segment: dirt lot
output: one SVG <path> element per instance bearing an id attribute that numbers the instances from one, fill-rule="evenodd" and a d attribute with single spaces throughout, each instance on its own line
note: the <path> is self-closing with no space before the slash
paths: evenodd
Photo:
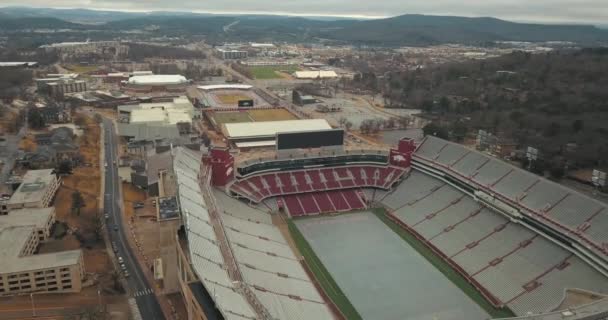
<path id="1" fill-rule="evenodd" d="M 133 205 L 137 202 L 142 202 L 146 200 L 146 193 L 129 183 L 124 182 L 122 185 L 123 194 L 124 202 L 124 213 L 127 218 L 130 218 L 137 214 L 141 214 L 147 208 L 140 209 L 134 210 Z M 148 204 L 148 208 L 152 204 Z"/>
<path id="2" fill-rule="evenodd" d="M 70 230 L 77 231 L 73 234 L 69 234 L 60 239 L 52 240 L 42 245 L 40 249 L 41 253 L 83 248 L 85 269 L 88 274 L 93 274 L 100 279 L 103 288 L 109 288 L 113 285 L 110 274 L 113 268 L 103 241 L 96 238 L 95 230 L 98 225 L 95 221 L 99 217 L 104 217 L 99 206 L 100 184 L 99 149 L 100 126 L 88 117 L 84 127 L 84 134 L 78 138 L 81 153 L 84 159 L 90 166 L 74 168 L 73 174 L 62 178 L 62 185 L 59 189 L 54 202 L 56 210 L 56 220 L 67 224 Z M 80 211 L 79 215 L 72 210 L 72 195 L 76 190 L 80 192 L 84 200 L 85 205 Z"/>

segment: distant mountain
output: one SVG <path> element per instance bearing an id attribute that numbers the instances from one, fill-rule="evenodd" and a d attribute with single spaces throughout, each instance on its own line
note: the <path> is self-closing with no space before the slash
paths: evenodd
<path id="1" fill-rule="evenodd" d="M 42 17 L 32 17 L 14 18 L 4 14 L 0 14 L 0 30 L 5 30 L 10 31 L 26 29 L 83 29 L 86 27 L 80 24 L 77 24 L 54 18 Z"/>
<path id="2" fill-rule="evenodd" d="M 473 18 L 446 16 L 404 15 L 392 18 L 351 22 L 336 22 L 334 29 L 320 31 L 320 35 L 327 38 L 350 42 L 389 45 L 411 45 L 449 43 L 470 43 L 490 41 L 528 41 L 532 42 L 551 41 L 569 41 L 588 44 L 608 41 L 608 31 L 591 26 L 579 25 L 550 25 L 515 23 L 494 18 Z"/>
<path id="3" fill-rule="evenodd" d="M 147 15 L 144 13 L 137 13 L 113 11 L 102 11 L 83 9 L 64 9 L 42 8 L 16 7 L 5 7 L 0 9 L 0 14 L 5 14 L 15 18 L 50 17 L 76 23 L 89 24 L 100 24 L 112 21 L 134 18 Z"/>
<path id="4" fill-rule="evenodd" d="M 228 41 L 267 41 L 312 42 L 322 40 L 349 44 L 387 46 L 421 46 L 448 43 L 477 44 L 495 41 L 526 41 L 533 42 L 556 41 L 568 41 L 590 46 L 608 44 L 608 30 L 586 25 L 549 25 L 511 22 L 493 18 L 473 18 L 448 16 L 404 15 L 386 19 L 366 20 L 343 19 L 329 20 L 267 15 L 214 15 L 191 13 L 159 12 L 145 13 L 134 13 L 99 11 L 80 9 L 61 10 L 57 9 L 10 8 L 0 8 L 0 31 L 33 28 L 60 28 L 105 30 L 109 32 L 119 32 L 136 29 L 147 30 L 155 35 L 181 36 L 194 35 L 205 35 L 211 41 L 219 42 Z M 83 21 L 76 24 L 72 21 Z M 95 27 L 90 25 L 96 21 Z"/>

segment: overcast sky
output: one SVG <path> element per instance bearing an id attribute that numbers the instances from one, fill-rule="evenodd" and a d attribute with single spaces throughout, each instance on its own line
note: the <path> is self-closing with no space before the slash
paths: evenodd
<path id="1" fill-rule="evenodd" d="M 560 22 L 572 22 L 594 24 L 606 24 L 608 20 L 608 0 L 376 0 L 372 1 L 368 0 L 231 0 L 227 1 L 211 0 L 181 0 L 177 1 L 163 0 L 0 0 L 0 6 L 25 6 L 67 8 L 83 8 L 128 11 L 156 11 L 160 10 L 221 13 L 255 13 L 278 14 L 347 16 L 376 18 L 410 13 L 469 16 L 490 16 L 519 21 Z"/>

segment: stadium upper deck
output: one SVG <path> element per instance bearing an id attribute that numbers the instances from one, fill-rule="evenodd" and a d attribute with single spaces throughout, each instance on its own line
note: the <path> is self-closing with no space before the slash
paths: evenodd
<path id="1" fill-rule="evenodd" d="M 515 218 L 527 220 L 578 251 L 608 270 L 608 209 L 607 205 L 580 193 L 506 163 L 460 145 L 429 136 L 419 146 L 413 156 L 414 163 L 441 175 L 446 175 L 473 189 L 476 195 L 496 207 L 504 209 Z"/>

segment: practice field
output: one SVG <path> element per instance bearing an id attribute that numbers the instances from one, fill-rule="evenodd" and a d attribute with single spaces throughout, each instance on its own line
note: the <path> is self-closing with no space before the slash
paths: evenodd
<path id="1" fill-rule="evenodd" d="M 295 220 L 295 225 L 313 251 L 312 255 L 318 258 L 338 286 L 363 319 L 412 319 L 421 320 L 432 319 L 453 320 L 468 319 L 473 320 L 490 318 L 486 312 L 382 221 L 372 212 L 357 213 Z"/>
<path id="2" fill-rule="evenodd" d="M 279 79 L 283 77 L 277 72 L 284 72 L 291 73 L 300 69 L 295 65 L 285 65 L 283 66 L 254 66 L 248 68 L 251 72 L 255 79 Z"/>
<path id="3" fill-rule="evenodd" d="M 274 121 L 293 120 L 298 119 L 294 115 L 285 109 L 253 109 L 248 111 L 251 118 L 255 121 Z"/>
<path id="4" fill-rule="evenodd" d="M 212 114 L 213 121 L 219 125 L 227 123 L 253 122 L 253 119 L 249 116 L 248 112 L 216 112 Z"/>
<path id="5" fill-rule="evenodd" d="M 252 98 L 248 96 L 241 94 L 217 94 L 216 96 L 220 103 L 224 104 L 225 105 L 232 105 L 236 106 L 240 100 L 248 100 Z"/>

